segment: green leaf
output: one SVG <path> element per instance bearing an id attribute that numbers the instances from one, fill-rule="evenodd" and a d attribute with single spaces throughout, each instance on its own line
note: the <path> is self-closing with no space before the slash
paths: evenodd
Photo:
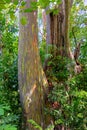
<path id="1" fill-rule="evenodd" d="M 22 25 L 26 25 L 27 23 L 27 18 L 26 17 L 22 17 L 20 20 Z"/>
<path id="2" fill-rule="evenodd" d="M 63 120 L 61 119 L 55 121 L 55 125 L 62 124 L 63 124 Z"/>
<path id="3" fill-rule="evenodd" d="M 17 128 L 16 127 L 9 124 L 7 125 L 5 125 L 1 126 L 0 130 L 17 130 Z"/>
<path id="4" fill-rule="evenodd" d="M 18 0 L 14 0 L 13 3 L 16 5 L 18 5 Z"/>
<path id="5" fill-rule="evenodd" d="M 10 107 L 11 106 L 3 106 L 3 109 L 7 110 L 11 110 Z"/>
<path id="6" fill-rule="evenodd" d="M 6 9 L 5 3 L 1 3 L 0 6 L 0 10 L 5 9 Z M 0 11 L 0 13 L 1 13 L 1 12 Z"/>
<path id="7" fill-rule="evenodd" d="M 10 13 L 10 17 L 13 21 L 15 19 L 15 15 L 12 13 Z"/>
<path id="8" fill-rule="evenodd" d="M 28 8 L 24 10 L 25 13 L 32 12 L 34 10 L 32 8 Z"/>
<path id="9" fill-rule="evenodd" d="M 4 109 L 2 108 L 0 108 L 0 116 L 3 116 L 4 114 Z"/>
<path id="10" fill-rule="evenodd" d="M 27 121 L 32 124 L 34 127 L 35 128 L 41 130 L 42 130 L 41 126 L 37 124 L 34 120 L 31 119 Z"/>
<path id="11" fill-rule="evenodd" d="M 11 0 L 5 0 L 5 1 L 7 4 L 11 2 Z"/>
<path id="12" fill-rule="evenodd" d="M 54 125 L 49 125 L 48 128 L 44 129 L 47 130 L 53 130 L 54 129 Z"/>
<path id="13" fill-rule="evenodd" d="M 83 114 L 81 113 L 80 112 L 77 116 L 77 117 L 82 118 L 83 118 Z"/>
<path id="14" fill-rule="evenodd" d="M 25 0 L 24 2 L 23 0 L 21 3 L 21 6 L 25 6 L 26 4 Z"/>
<path id="15" fill-rule="evenodd" d="M 49 5 L 50 1 L 48 0 L 39 0 L 38 3 L 37 3 L 40 8 L 45 8 Z"/>

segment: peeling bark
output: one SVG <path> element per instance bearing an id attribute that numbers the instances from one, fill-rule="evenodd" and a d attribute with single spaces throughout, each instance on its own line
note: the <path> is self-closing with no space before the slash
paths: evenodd
<path id="1" fill-rule="evenodd" d="M 41 65 L 40 60 L 38 49 L 37 29 L 37 12 L 27 13 L 22 13 L 24 12 L 20 13 L 20 20 L 22 17 L 26 17 L 27 19 L 27 24 L 25 25 L 20 24 L 19 29 L 20 27 L 19 36 L 19 47 L 18 64 L 18 74 L 19 84 L 20 98 L 24 112 L 23 114 L 25 115 L 25 127 L 24 129 L 28 128 L 30 130 L 34 130 L 36 129 L 32 127 L 32 125 L 27 122 L 27 120 L 32 119 L 37 122 L 37 123 L 43 127 L 44 127 L 44 117 L 43 113 L 44 99 L 44 95 L 46 91 L 47 83 L 47 81 Z M 27 0 L 27 3 L 25 8 L 29 8 L 30 2 L 30 0 Z"/>

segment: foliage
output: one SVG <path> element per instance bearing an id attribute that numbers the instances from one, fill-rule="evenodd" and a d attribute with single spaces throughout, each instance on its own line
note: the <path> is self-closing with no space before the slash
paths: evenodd
<path id="1" fill-rule="evenodd" d="M 28 120 L 28 122 L 32 124 L 34 128 L 39 129 L 37 130 L 42 130 L 41 126 L 38 125 L 35 121 L 31 119 L 32 120 Z"/>
<path id="2" fill-rule="evenodd" d="M 87 83 L 87 79 L 84 75 L 84 72 L 86 76 L 87 74 L 86 68 L 84 68 L 84 69 L 80 74 L 76 75 L 74 73 L 74 69 L 72 63 L 67 59 L 66 58 L 57 56 L 58 57 L 53 57 L 53 59 L 50 59 L 52 60 L 48 62 L 48 69 L 46 73 L 47 73 L 47 76 L 49 84 L 49 88 L 48 101 L 50 104 L 50 108 L 46 109 L 46 113 L 49 114 L 50 114 L 54 121 L 55 125 L 62 125 L 66 127 L 66 128 L 77 129 L 77 130 L 81 129 L 86 130 L 86 120 L 87 114 L 86 110 L 87 106 L 87 93 L 86 89 Z M 72 65 L 72 70 L 71 68 Z"/>
<path id="3" fill-rule="evenodd" d="M 41 59 L 42 64 L 43 64 L 45 60 L 46 48 L 46 42 L 42 41 L 44 42 L 40 43 L 39 47 L 39 51 Z"/>
<path id="4" fill-rule="evenodd" d="M 7 130 L 17 130 L 16 126 L 13 125 L 14 121 L 16 121 L 18 117 L 15 115 L 13 115 L 10 113 L 11 111 L 10 107 L 7 105 L 8 106 L 4 105 L 0 105 L 0 130 L 4 130 L 2 129 Z"/>
<path id="5" fill-rule="evenodd" d="M 75 48 L 77 43 L 78 43 L 82 40 L 83 41 L 81 45 L 81 48 L 80 59 L 84 61 L 83 62 L 87 61 L 87 52 L 86 54 L 87 46 L 87 31 L 86 33 L 87 27 L 86 23 L 87 19 L 86 13 L 87 9 L 87 5 L 84 4 L 84 1 L 80 1 L 74 0 L 74 1 L 70 14 L 70 24 L 69 33 L 72 46 L 72 50 L 73 49 Z"/>
<path id="6" fill-rule="evenodd" d="M 27 121 L 32 124 L 33 127 L 39 130 L 43 130 L 43 128 L 34 121 L 35 120 L 30 119 L 30 120 Z M 48 128 L 44 129 L 46 130 L 53 130 L 54 126 L 55 125 L 49 125 Z"/>
<path id="7" fill-rule="evenodd" d="M 46 43 L 47 42 L 43 41 L 39 44 L 39 51 L 41 59 L 42 65 L 44 64 L 45 60 L 51 58 L 52 54 L 51 56 L 52 46 L 53 45 L 46 45 Z"/>
<path id="8" fill-rule="evenodd" d="M 0 27 L 1 25 L 0 32 L 1 36 L 0 43 L 0 52 L 1 50 L 0 59 L 0 104 L 0 130 L 2 129 L 9 130 L 17 130 L 15 129 L 20 128 L 21 110 L 19 98 L 18 87 L 18 73 L 17 62 L 18 44 L 18 38 L 17 34 L 18 32 L 18 28 L 16 24 L 8 17 L 10 16 L 8 14 L 7 17 L 3 17 L 6 15 L 3 13 L 2 18 L 0 22 Z M 8 19 L 6 18 L 9 18 L 9 20 L 8 22 Z M 1 114 L 2 112 L 2 116 Z"/>

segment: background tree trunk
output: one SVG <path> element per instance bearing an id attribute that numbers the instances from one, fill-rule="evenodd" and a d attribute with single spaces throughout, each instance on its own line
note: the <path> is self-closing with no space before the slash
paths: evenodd
<path id="1" fill-rule="evenodd" d="M 52 44 L 52 45 L 57 47 L 57 55 L 64 56 L 68 57 L 69 58 L 73 59 L 73 55 L 70 49 L 69 34 L 69 15 L 70 9 L 72 5 L 73 1 L 71 0 L 72 1 L 68 0 L 62 0 L 62 3 L 59 5 L 58 10 L 59 8 L 59 13 L 54 15 L 52 11 L 50 14 L 48 14 L 46 18 L 47 18 L 47 41 L 46 39 L 47 43 L 48 44 Z M 69 130 L 69 128 L 65 128 L 67 127 L 60 125 L 56 125 L 58 126 L 55 126 L 54 130 Z M 55 52 L 55 48 L 54 51 L 54 55 L 56 54 Z"/>
<path id="2" fill-rule="evenodd" d="M 56 46 L 58 49 L 58 54 L 62 55 L 63 56 L 71 57 L 72 56 L 71 53 L 70 48 L 69 35 L 69 31 L 68 33 L 69 27 L 69 14 L 70 8 L 72 5 L 73 1 L 71 0 L 72 1 L 68 0 L 62 0 L 62 3 L 59 5 L 58 10 L 59 8 L 59 13 L 54 15 L 53 13 L 48 14 L 47 17 L 47 44 L 49 44 L 49 43 L 53 45 L 57 45 Z"/>
<path id="3" fill-rule="evenodd" d="M 27 120 L 32 119 L 37 122 L 37 123 L 43 127 L 44 121 L 43 111 L 44 99 L 44 94 L 46 90 L 45 88 L 47 85 L 47 81 L 44 74 L 40 61 L 40 59 L 38 51 L 37 33 L 37 12 L 27 13 L 22 13 L 24 12 L 20 13 L 20 19 L 24 17 L 28 18 L 27 19 L 27 23 L 26 25 L 22 25 L 20 22 L 19 40 L 19 49 L 18 66 L 18 72 L 19 84 L 20 98 L 24 111 L 24 113 L 26 121 L 25 126 L 26 128 L 24 128 L 25 130 L 28 126 L 28 130 L 35 130 L 27 121 Z M 31 0 L 27 0 L 27 3 L 25 8 L 29 8 Z"/>

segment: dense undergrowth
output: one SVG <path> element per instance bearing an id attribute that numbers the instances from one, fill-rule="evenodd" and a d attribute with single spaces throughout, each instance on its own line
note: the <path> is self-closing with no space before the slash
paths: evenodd
<path id="1" fill-rule="evenodd" d="M 19 99 L 18 84 L 18 69 L 17 65 L 18 57 L 17 59 L 18 51 L 18 37 L 17 35 L 18 31 L 18 27 L 14 24 L 16 23 L 9 21 L 7 24 L 4 16 L 1 22 L 0 20 L 0 35 L 1 33 L 0 46 L 1 51 L 0 60 L 0 130 L 15 130 L 20 129 L 21 115 L 21 108 Z"/>
<path id="2" fill-rule="evenodd" d="M 54 123 L 55 129 L 56 129 L 60 127 L 60 129 L 63 125 L 66 129 L 77 130 L 86 130 L 87 126 L 86 122 L 87 120 L 87 110 L 86 112 L 87 104 L 87 67 L 84 65 L 82 72 L 78 74 L 75 74 L 74 70 L 74 66 L 71 60 L 70 62 L 67 58 L 56 56 L 54 57 L 50 58 L 52 59 L 48 62 L 48 68 L 46 73 L 49 83 L 49 91 L 50 89 L 48 96 L 48 101 L 50 105 L 50 108 L 46 108 L 46 113 L 50 115 L 52 118 Z"/>
<path id="3" fill-rule="evenodd" d="M 65 57 L 58 56 L 51 53 L 52 46 L 49 46 L 48 49 L 48 54 L 46 54 L 46 45 L 45 43 L 41 45 L 40 50 L 40 54 L 43 66 L 44 66 L 44 62 L 46 61 L 46 58 L 48 58 L 45 71 L 49 86 L 48 87 L 49 90 L 48 93 L 46 100 L 46 106 L 44 109 L 45 114 L 50 117 L 53 123 L 49 125 L 49 127 L 45 129 L 47 130 L 51 130 L 56 129 L 54 130 L 65 128 L 66 130 L 70 129 L 71 130 L 87 130 L 87 110 L 86 112 L 87 106 L 87 62 L 85 58 L 85 61 L 83 57 L 79 58 L 80 63 L 81 61 L 82 68 L 81 72 L 76 74 L 75 71 L 75 61 L 73 61 Z M 40 126 L 35 122 L 33 120 L 29 120 L 29 121 L 33 126 L 39 130 L 42 130 L 41 126 Z"/>

